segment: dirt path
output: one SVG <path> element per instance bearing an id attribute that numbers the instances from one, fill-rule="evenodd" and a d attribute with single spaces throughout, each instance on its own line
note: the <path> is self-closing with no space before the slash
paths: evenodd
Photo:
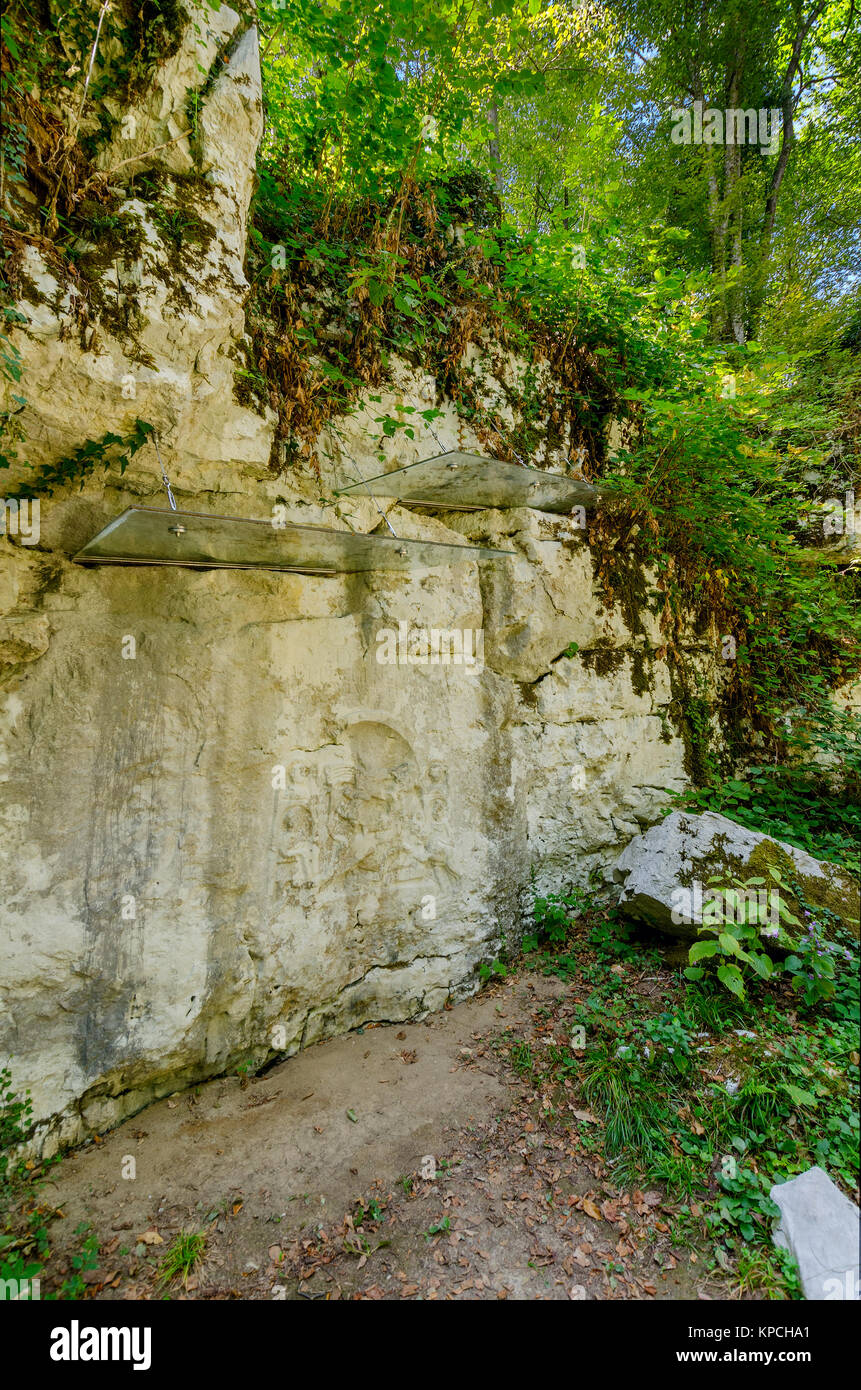
<path id="1" fill-rule="evenodd" d="M 165 1297 L 153 1275 L 178 1231 L 206 1232 L 206 1250 L 185 1287 L 174 1282 L 168 1296 L 195 1298 L 720 1298 L 729 1295 L 707 1280 L 701 1254 L 673 1248 L 661 1192 L 620 1192 L 578 1135 L 592 1120 L 571 1103 L 563 1125 L 542 1125 L 534 1091 L 498 1056 L 500 1038 L 534 1037 L 566 1009 L 567 984 L 528 972 L 493 986 L 477 998 L 417 1024 L 372 1027 L 314 1047 L 249 1081 L 224 1077 L 158 1103 L 61 1162 L 43 1195 L 65 1215 L 52 1223 L 46 1288 L 62 1283 L 84 1238 L 95 1236 L 99 1248 L 84 1278 L 94 1298 Z"/>

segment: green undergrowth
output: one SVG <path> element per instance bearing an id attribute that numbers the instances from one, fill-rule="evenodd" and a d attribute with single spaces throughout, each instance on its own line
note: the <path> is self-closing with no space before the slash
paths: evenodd
<path id="1" fill-rule="evenodd" d="M 500 457 L 529 459 L 543 443 L 581 456 L 591 468 L 604 456 L 606 417 L 635 368 L 656 379 L 663 356 L 638 318 L 635 292 L 607 279 L 583 297 L 574 337 L 559 254 L 551 256 L 502 218 L 492 186 L 478 171 L 466 169 L 421 180 L 409 178 L 390 197 L 334 200 L 321 188 L 286 183 L 274 169 L 263 168 L 255 201 L 246 268 L 252 287 L 247 311 L 251 342 L 237 368 L 236 394 L 244 404 L 273 407 L 278 414 L 279 466 L 313 459 L 320 426 L 350 409 L 362 392 L 385 381 L 394 354 L 435 376 L 438 406 L 446 397 L 456 404 L 459 414 Z M 526 364 L 519 373 L 512 372 L 506 353 L 520 354 Z M 411 431 L 411 420 L 392 416 L 391 430 Z M 487 386 L 492 375 L 497 402 L 488 405 Z M 470 344 L 480 350 L 467 360 Z"/>
<path id="2" fill-rule="evenodd" d="M 104 472 L 114 467 L 122 475 L 130 464 L 134 456 L 149 440 L 153 432 L 153 425 L 136 418 L 133 428 L 124 436 L 108 430 L 99 440 L 86 440 L 71 453 L 38 470 L 35 476 L 17 489 L 10 491 L 10 495 L 31 495 L 34 489 L 41 494 L 50 495 L 59 488 L 76 483 L 81 490 L 90 475 L 100 467 Z"/>
<path id="3" fill-rule="evenodd" d="M 772 1247 L 771 1232 L 777 1210 L 769 1195 L 771 1187 L 816 1164 L 857 1201 L 859 1026 L 856 947 L 849 961 L 841 952 L 833 995 L 808 1007 L 785 973 L 757 983 L 740 1000 L 710 978 L 688 983 L 679 967 L 667 965 L 657 937 L 645 937 L 617 911 L 579 892 L 537 900 L 536 932 L 524 942 L 531 967 L 564 979 L 569 987 L 549 1028 L 553 1039 L 508 1039 L 502 1047 L 514 1072 L 533 1083 L 541 1123 L 566 1130 L 584 1154 L 602 1159 L 609 1179 L 622 1190 L 660 1184 L 673 1207 L 673 1241 L 707 1252 L 709 1269 L 736 1282 L 741 1291 L 761 1297 L 800 1297 L 792 1263 Z M 596 1122 L 582 1125 L 570 1115 L 581 1106 Z"/>
<path id="4" fill-rule="evenodd" d="M 51 1222 L 65 1215 L 46 1199 L 51 1171 L 59 1161 L 59 1157 L 43 1161 L 21 1158 L 22 1146 L 32 1134 L 32 1104 L 29 1092 L 16 1088 L 9 1066 L 0 1068 L 0 1289 L 5 1300 L 16 1297 L 16 1286 L 22 1300 L 37 1297 L 48 1300 L 81 1299 L 87 1291 L 84 1275 L 98 1265 L 98 1240 L 85 1222 L 76 1228 L 74 1246 L 68 1258 L 68 1273 L 51 1291 L 34 1292 L 33 1281 L 42 1282 L 51 1253 L 49 1230 Z"/>
<path id="5" fill-rule="evenodd" d="M 792 761 L 750 765 L 742 774 L 722 779 L 715 777 L 679 798 L 681 804 L 694 811 L 714 811 L 745 826 L 805 850 L 818 858 L 833 862 L 861 876 L 861 742 L 858 735 L 858 720 L 831 705 L 826 714 L 806 721 L 794 732 L 787 745 Z"/>

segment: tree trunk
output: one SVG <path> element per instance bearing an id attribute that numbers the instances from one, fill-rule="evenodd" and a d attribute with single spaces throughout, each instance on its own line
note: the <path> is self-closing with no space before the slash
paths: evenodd
<path id="1" fill-rule="evenodd" d="M 738 344 L 744 343 L 746 336 L 743 272 L 744 267 L 743 246 L 743 210 L 741 194 L 742 159 L 739 144 L 729 144 L 728 132 L 725 126 L 725 173 L 724 196 L 727 207 L 731 267 L 736 273 L 728 290 L 726 311 L 727 317 L 726 330 Z M 744 44 L 742 40 L 726 82 L 727 109 L 736 110 L 740 103 L 740 75 L 744 61 Z"/>

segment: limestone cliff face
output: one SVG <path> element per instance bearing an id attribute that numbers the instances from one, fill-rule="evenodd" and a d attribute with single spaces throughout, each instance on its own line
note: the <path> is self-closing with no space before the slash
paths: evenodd
<path id="1" fill-rule="evenodd" d="M 432 517 L 382 502 L 400 536 L 487 541 L 516 550 L 516 559 L 484 569 L 469 556 L 451 566 L 398 574 L 318 577 L 253 571 L 78 567 L 69 557 L 128 504 L 166 505 L 154 450 L 145 446 L 126 472 L 93 473 L 84 486 L 42 497 L 39 543 L 11 534 L 0 540 L 3 881 L 0 1058 L 11 1056 L 15 1084 L 31 1087 L 41 1144 L 49 1151 L 105 1127 L 149 1101 L 252 1055 L 259 1061 L 368 1021 L 413 1017 L 478 987 L 478 967 L 517 939 L 532 872 L 539 890 L 555 891 L 608 864 L 687 778 L 659 624 L 646 598 L 633 628 L 601 599 L 587 540 L 567 519 L 519 509 Z M 374 417 L 400 403 L 426 409 L 435 383 L 401 363 L 384 392 L 319 440 L 323 477 L 270 471 L 275 421 L 237 405 L 232 390 L 246 289 L 242 257 L 261 113 L 257 36 L 229 8 L 201 18 L 208 76 L 187 60 L 194 30 L 140 102 L 137 142 L 106 153 L 104 167 L 176 135 L 189 83 L 201 86 L 197 148 L 178 140 L 149 163 L 163 172 L 159 195 L 122 204 L 128 235 L 106 259 L 101 286 L 116 312 L 90 316 L 36 248 L 27 250 L 22 351 L 28 458 L 38 467 L 139 418 L 154 424 L 181 508 L 265 519 L 280 504 L 287 519 L 371 531 L 382 524 L 372 501 L 335 502 L 333 492 L 347 478 L 379 472 Z M 386 630 L 480 631 L 485 657 L 477 666 L 380 662 Z M 439 452 L 438 440 L 417 428 L 415 441 L 388 445 L 386 468 Z M 434 429 L 444 447 L 477 442 L 449 405 Z M 689 639 L 691 665 L 713 681 L 714 636 Z M 176 237 L 170 213 L 181 210 L 194 237 Z"/>

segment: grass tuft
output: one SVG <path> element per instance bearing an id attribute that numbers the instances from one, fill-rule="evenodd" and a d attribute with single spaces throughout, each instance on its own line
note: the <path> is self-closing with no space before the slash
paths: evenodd
<path id="1" fill-rule="evenodd" d="M 206 1244 L 206 1235 L 202 1233 L 180 1231 L 171 1243 L 160 1262 L 155 1281 L 165 1286 L 180 1279 L 185 1286 L 194 1268 L 204 1255 Z"/>

